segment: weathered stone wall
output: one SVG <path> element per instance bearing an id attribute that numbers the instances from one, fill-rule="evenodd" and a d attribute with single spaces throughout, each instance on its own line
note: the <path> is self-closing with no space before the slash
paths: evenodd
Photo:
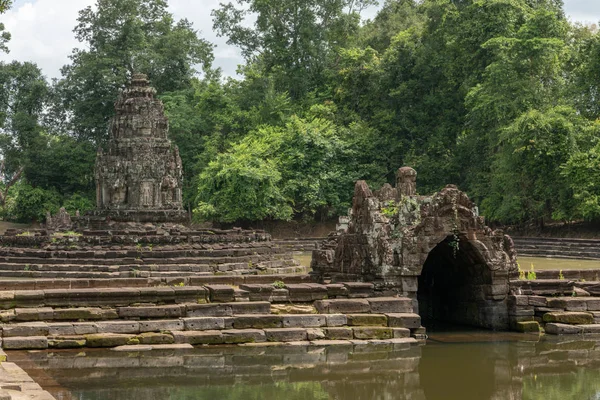
<path id="1" fill-rule="evenodd" d="M 342 219 L 337 232 L 329 236 L 320 249 L 313 251 L 312 272 L 321 280 L 354 280 L 374 282 L 379 290 L 397 293 L 414 299 L 415 311 L 418 307 L 419 279 L 429 258 L 431 265 L 442 264 L 461 273 L 465 273 L 463 282 L 467 284 L 453 292 L 451 297 L 461 297 L 470 304 L 459 322 L 499 329 L 509 327 L 506 306 L 509 274 L 517 270 L 516 255 L 511 239 L 500 230 L 492 231 L 478 214 L 478 209 L 465 194 L 451 184 L 432 196 L 417 196 L 415 186 L 416 172 L 409 167 L 399 169 L 396 189 L 387 184 L 373 194 L 365 181 L 358 181 L 355 186 L 352 208 L 347 219 Z M 438 267 L 432 266 L 430 273 L 435 275 Z M 437 255 L 429 257 L 437 247 Z M 479 274 L 476 280 L 473 274 Z"/>

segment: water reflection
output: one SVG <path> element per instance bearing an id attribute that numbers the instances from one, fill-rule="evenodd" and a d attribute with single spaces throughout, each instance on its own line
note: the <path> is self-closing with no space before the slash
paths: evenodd
<path id="1" fill-rule="evenodd" d="M 102 399 L 125 400 L 159 400 L 167 399 L 234 400 L 283 399 L 287 400 L 332 399 L 380 400 L 397 399 L 424 400 L 511 400 L 600 399 L 600 339 L 568 338 L 533 340 L 531 336 L 495 333 L 434 334 L 427 346 L 381 345 L 330 347 L 284 347 L 248 348 L 230 347 L 124 353 L 107 350 L 43 352 L 10 352 L 9 358 L 25 369 L 59 400 L 98 400 Z"/>

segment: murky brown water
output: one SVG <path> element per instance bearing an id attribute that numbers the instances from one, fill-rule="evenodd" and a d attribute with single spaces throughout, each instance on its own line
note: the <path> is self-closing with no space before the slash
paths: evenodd
<path id="1" fill-rule="evenodd" d="M 107 350 L 40 352 L 9 352 L 9 358 L 25 369 L 59 400 L 161 400 L 165 399 L 182 400 L 256 400 L 260 399 L 309 400 L 316 399 L 381 400 L 400 399 L 423 400 L 535 400 L 600 399 L 600 339 L 564 338 L 540 339 L 536 336 L 472 331 L 432 333 L 426 346 L 384 345 L 325 347 L 290 347 L 248 348 L 230 347 L 124 353 Z"/>

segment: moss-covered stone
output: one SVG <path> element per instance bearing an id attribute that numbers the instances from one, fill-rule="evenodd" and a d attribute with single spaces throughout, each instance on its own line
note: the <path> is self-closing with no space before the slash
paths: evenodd
<path id="1" fill-rule="evenodd" d="M 583 312 L 550 312 L 543 315 L 543 321 L 547 323 L 559 323 L 576 325 L 583 324 L 594 324 L 594 318 L 591 313 Z"/>
<path id="2" fill-rule="evenodd" d="M 175 343 L 173 335 L 165 333 L 148 332 L 140 334 L 136 337 L 139 341 L 140 344 L 171 344 Z"/>
<path id="3" fill-rule="evenodd" d="M 114 347 L 129 344 L 139 344 L 139 340 L 137 340 L 137 343 L 129 343 L 133 338 L 131 335 L 106 333 L 99 334 L 92 334 L 85 337 L 88 347 Z"/>
<path id="4" fill-rule="evenodd" d="M 388 321 L 386 316 L 381 314 L 348 314 L 347 317 L 348 325 L 357 326 L 388 326 Z"/>
<path id="5" fill-rule="evenodd" d="M 353 329 L 354 339 L 390 339 L 394 336 L 391 328 L 383 327 L 355 327 Z"/>
<path id="6" fill-rule="evenodd" d="M 520 332 L 529 333 L 536 332 L 534 333 L 540 332 L 540 327 L 538 322 L 536 321 L 523 321 L 521 322 L 516 322 L 515 329 Z"/>

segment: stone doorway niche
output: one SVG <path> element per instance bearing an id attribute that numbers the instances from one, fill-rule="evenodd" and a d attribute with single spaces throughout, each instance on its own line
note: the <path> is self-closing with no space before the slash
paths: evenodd
<path id="1" fill-rule="evenodd" d="M 493 282 L 493 274 L 477 248 L 465 236 L 459 235 L 457 243 L 455 235 L 449 235 L 442 240 L 429 252 L 418 280 L 417 298 L 423 326 L 429 329 L 451 324 L 490 328 L 490 320 L 494 320 L 494 307 L 490 308 L 490 302 L 486 300 L 486 294 Z"/>

